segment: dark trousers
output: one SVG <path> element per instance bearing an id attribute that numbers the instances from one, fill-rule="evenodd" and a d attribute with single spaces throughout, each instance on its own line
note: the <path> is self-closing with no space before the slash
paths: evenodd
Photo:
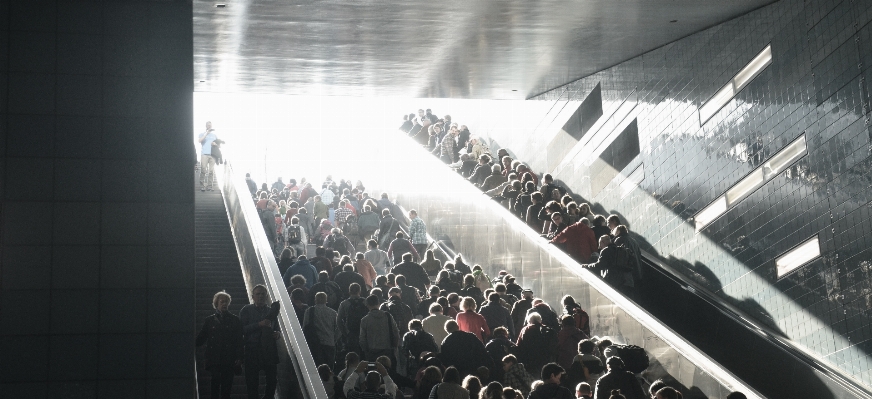
<path id="1" fill-rule="evenodd" d="M 234 376 L 233 365 L 229 366 L 216 366 L 211 369 L 211 399 L 230 399 Z"/>
<path id="2" fill-rule="evenodd" d="M 317 351 L 313 351 L 313 357 L 317 367 L 323 364 L 329 365 L 332 371 L 334 364 L 334 360 L 336 352 L 335 346 L 324 345 L 322 344 L 318 344 L 317 343 L 318 347 Z"/>
<path id="3" fill-rule="evenodd" d="M 245 375 L 247 391 L 249 399 L 258 399 L 260 370 L 264 370 L 266 377 L 266 389 L 262 398 L 274 398 L 277 385 L 277 366 L 274 364 L 264 364 L 258 357 L 259 353 L 255 350 L 250 351 L 246 349 L 245 366 Z"/>

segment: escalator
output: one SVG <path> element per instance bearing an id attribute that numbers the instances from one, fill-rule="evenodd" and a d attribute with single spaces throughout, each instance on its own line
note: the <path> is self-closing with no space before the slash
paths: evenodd
<path id="1" fill-rule="evenodd" d="M 217 191 L 195 191 L 195 292 L 197 331 L 199 332 L 206 318 L 214 313 L 212 298 L 216 292 L 224 290 L 232 297 L 230 312 L 238 315 L 242 307 L 249 303 L 249 296 L 243 278 L 221 193 Z M 199 397 L 211 398 L 210 373 L 205 370 L 202 362 L 198 362 L 197 377 Z M 246 394 L 244 376 L 235 376 L 231 398 L 243 399 Z M 198 357 L 202 358 L 203 347 L 198 349 Z"/>

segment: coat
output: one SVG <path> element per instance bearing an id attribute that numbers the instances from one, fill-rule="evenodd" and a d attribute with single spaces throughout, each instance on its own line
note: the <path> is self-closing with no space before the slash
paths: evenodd
<path id="1" fill-rule="evenodd" d="M 196 346 L 207 344 L 204 357 L 206 369 L 211 371 L 232 366 L 243 358 L 243 330 L 240 318 L 228 312 L 219 316 L 217 313 L 207 317 L 199 334 L 196 339 Z"/>
<path id="2" fill-rule="evenodd" d="M 560 245 L 562 250 L 579 263 L 584 263 L 589 262 L 592 253 L 597 250 L 598 244 L 592 229 L 583 223 L 579 222 L 566 228 L 552 239 L 551 243 Z"/>
<path id="3" fill-rule="evenodd" d="M 439 357 L 443 364 L 450 365 L 455 365 L 462 376 L 475 373 L 478 367 L 484 366 L 493 369 L 493 363 L 482 342 L 474 334 L 463 331 L 456 331 L 451 333 L 443 340 Z"/>

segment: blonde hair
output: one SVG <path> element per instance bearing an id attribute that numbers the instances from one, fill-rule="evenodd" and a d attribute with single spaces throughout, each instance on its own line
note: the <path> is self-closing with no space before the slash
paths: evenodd
<path id="1" fill-rule="evenodd" d="M 218 300 L 221 298 L 226 298 L 228 302 L 228 305 L 231 301 L 231 296 L 227 293 L 224 291 L 220 291 L 215 294 L 214 294 L 212 303 L 214 309 L 217 309 L 218 304 Z"/>
<path id="2" fill-rule="evenodd" d="M 464 297 L 461 303 L 461 308 L 464 310 L 470 310 L 474 311 L 477 307 L 477 304 L 474 298 L 470 297 Z"/>

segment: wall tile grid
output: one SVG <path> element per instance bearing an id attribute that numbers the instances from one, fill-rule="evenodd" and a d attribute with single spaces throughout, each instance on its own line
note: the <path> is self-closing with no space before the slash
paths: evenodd
<path id="1" fill-rule="evenodd" d="M 0 391 L 12 396 L 50 397 L 190 397 L 193 392 L 193 213 L 192 171 L 194 148 L 188 139 L 192 120 L 192 2 L 188 0 L 163 2 L 19 1 L 0 0 L 0 165 L 0 324 L 3 364 Z"/>
<path id="2" fill-rule="evenodd" d="M 572 150 L 560 149 L 561 160 L 550 157 L 545 122 L 531 137 L 509 139 L 494 132 L 491 139 L 504 144 L 539 171 L 552 173 L 575 194 L 600 207 L 598 211 L 620 214 L 648 247 L 673 266 L 851 376 L 872 388 L 872 218 L 870 95 L 872 79 L 872 0 L 820 1 L 783 0 L 534 98 L 559 103 L 584 100 L 598 83 L 602 86 L 603 116 Z M 806 136 L 808 154 L 743 199 L 697 234 L 693 224 L 693 216 L 802 133 Z M 587 154 L 584 148 L 598 141 L 589 137 L 615 137 L 623 127 L 622 117 L 638 123 L 641 154 L 600 192 L 592 192 L 589 165 L 599 153 Z M 773 63 L 701 127 L 698 109 L 767 45 L 772 44 Z M 775 258 L 816 234 L 821 238 L 822 257 L 778 281 L 775 272 Z M 622 199 L 621 181 L 643 163 L 645 178 L 634 192 Z M 760 139 L 762 151 L 751 145 Z"/>

